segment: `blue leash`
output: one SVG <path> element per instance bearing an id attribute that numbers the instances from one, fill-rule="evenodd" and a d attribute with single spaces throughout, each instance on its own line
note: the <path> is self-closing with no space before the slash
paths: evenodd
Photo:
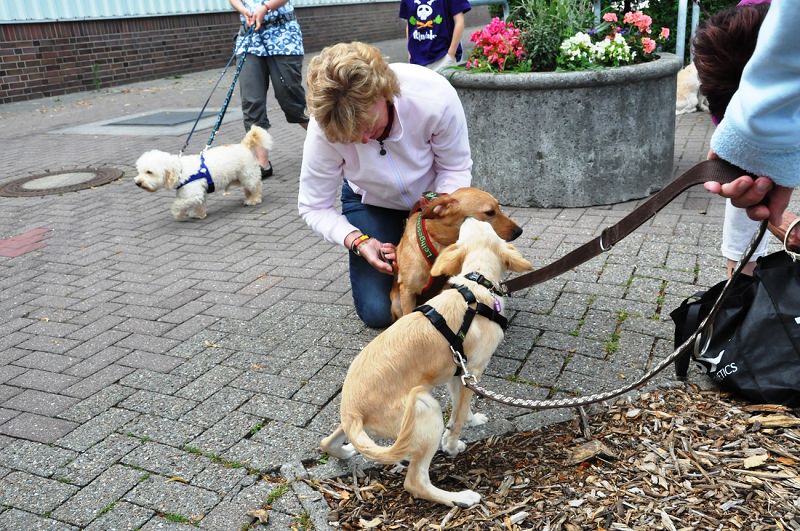
<path id="1" fill-rule="evenodd" d="M 237 66 L 232 82 L 217 118 L 217 120 L 212 130 L 211 134 L 203 151 L 207 150 L 213 142 L 216 134 L 221 124 L 231 99 L 236 84 L 247 55 L 247 50 L 249 47 L 249 37 L 254 33 L 254 24 L 248 30 L 245 36 L 247 43 L 239 60 Z M 188 145 L 197 125 L 210 101 L 211 97 L 236 56 L 236 49 L 224 68 L 202 108 L 183 146 L 180 151 L 179 156 L 183 154 Z"/>

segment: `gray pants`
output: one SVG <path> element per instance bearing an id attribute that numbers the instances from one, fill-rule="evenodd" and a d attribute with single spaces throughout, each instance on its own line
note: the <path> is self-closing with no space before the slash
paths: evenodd
<path id="1" fill-rule="evenodd" d="M 267 114 L 267 93 L 271 79 L 275 96 L 289 123 L 305 124 L 309 121 L 305 108 L 305 93 L 302 83 L 302 56 L 285 55 L 281 56 L 258 56 L 250 54 L 245 61 L 239 78 L 244 126 L 246 131 L 255 123 L 266 130 L 271 126 Z"/>

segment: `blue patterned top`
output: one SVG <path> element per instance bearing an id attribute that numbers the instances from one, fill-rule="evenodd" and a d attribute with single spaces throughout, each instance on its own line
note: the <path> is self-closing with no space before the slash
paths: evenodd
<path id="1" fill-rule="evenodd" d="M 304 55 L 304 50 L 301 30 L 297 21 L 294 17 L 294 8 L 290 0 L 275 11 L 268 12 L 265 17 L 260 30 L 252 34 L 249 38 L 245 39 L 244 17 L 240 15 L 240 19 L 243 24 L 243 28 L 236 40 L 235 49 L 237 55 L 243 53 L 246 49 L 247 53 L 259 56 L 294 55 Z M 249 11 L 254 12 L 261 4 L 261 0 L 242 0 L 242 2 Z"/>

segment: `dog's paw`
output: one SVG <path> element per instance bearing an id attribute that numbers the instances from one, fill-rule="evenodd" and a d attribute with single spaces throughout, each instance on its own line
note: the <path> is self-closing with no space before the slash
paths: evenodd
<path id="1" fill-rule="evenodd" d="M 470 412 L 469 416 L 467 418 L 465 423 L 467 427 L 473 427 L 483 425 L 487 423 L 488 419 L 487 415 L 480 413 L 474 413 Z"/>
<path id="2" fill-rule="evenodd" d="M 455 456 L 464 451 L 466 447 L 466 443 L 463 441 L 451 436 L 450 431 L 446 430 L 442 438 L 441 445 L 442 450 L 446 453 L 451 456 Z"/>
<path id="3" fill-rule="evenodd" d="M 463 508 L 467 508 L 475 505 L 480 502 L 481 498 L 480 494 L 470 490 L 466 490 L 455 493 L 453 493 L 453 497 L 452 501 L 453 505 Z"/>
<path id="4" fill-rule="evenodd" d="M 357 452 L 352 444 L 345 444 L 340 447 L 335 449 L 328 449 L 327 452 L 328 454 L 341 460 L 346 460 L 354 456 Z"/>
<path id="5" fill-rule="evenodd" d="M 247 199 L 244 201 L 244 205 L 249 206 L 254 206 L 258 205 L 262 203 L 262 197 L 257 197 L 259 198 Z"/>

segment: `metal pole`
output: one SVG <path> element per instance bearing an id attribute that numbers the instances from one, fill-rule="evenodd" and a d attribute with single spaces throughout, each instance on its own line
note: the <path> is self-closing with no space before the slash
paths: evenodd
<path id="1" fill-rule="evenodd" d="M 691 22 L 691 41 L 692 43 L 699 25 L 700 9 L 700 5 L 699 0 L 693 0 Z M 690 46 L 690 61 L 693 60 L 693 52 Z"/>
<path id="2" fill-rule="evenodd" d="M 687 0 L 679 0 L 678 18 L 676 31 L 677 35 L 676 39 L 676 54 L 683 64 L 685 53 L 685 36 L 686 30 L 687 8 Z"/>
<path id="3" fill-rule="evenodd" d="M 601 19 L 601 0 L 594 0 L 594 8 L 595 20 L 595 24 L 599 24 Z"/>

